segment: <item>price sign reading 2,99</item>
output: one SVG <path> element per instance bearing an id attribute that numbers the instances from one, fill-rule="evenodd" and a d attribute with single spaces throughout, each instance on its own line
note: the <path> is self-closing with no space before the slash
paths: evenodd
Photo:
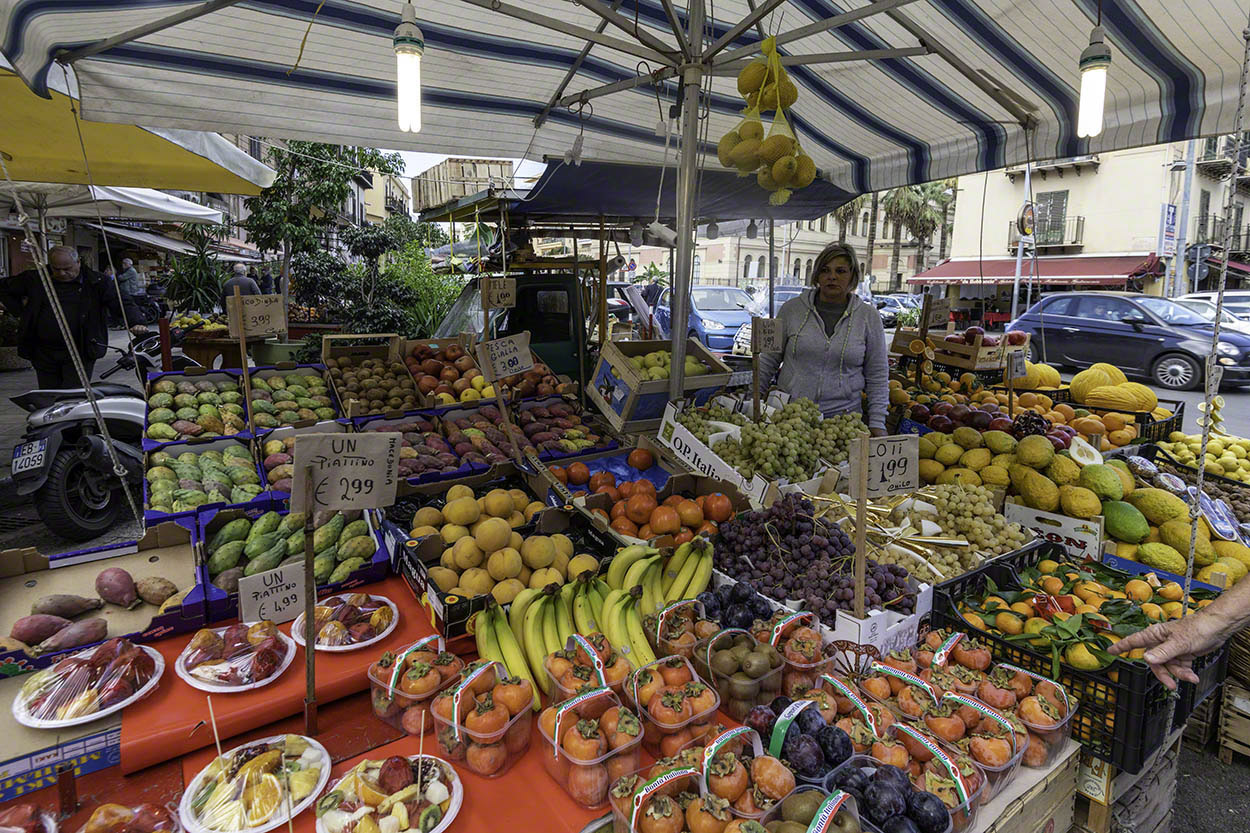
<path id="1" fill-rule="evenodd" d="M 863 453 L 853 448 L 851 458 L 851 489 L 853 499 L 873 498 L 915 491 L 920 485 L 918 465 L 918 435 L 897 435 L 880 438 L 866 438 L 858 441 L 867 445 L 866 494 L 859 495 L 860 474 L 859 467 L 863 459 Z"/>
<path id="2" fill-rule="evenodd" d="M 367 432 L 359 434 L 315 434 L 301 435 L 296 443 L 294 481 L 292 485 L 292 511 L 308 512 L 323 509 L 343 510 L 377 508 L 393 504 L 395 500 L 402 435 L 398 433 Z"/>

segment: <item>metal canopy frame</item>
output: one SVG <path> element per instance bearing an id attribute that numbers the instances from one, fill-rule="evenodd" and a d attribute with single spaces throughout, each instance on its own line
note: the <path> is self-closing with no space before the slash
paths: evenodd
<path id="1" fill-rule="evenodd" d="M 695 239 L 694 213 L 702 87 L 708 77 L 734 75 L 759 49 L 754 45 L 729 49 L 730 44 L 753 26 L 763 38 L 762 19 L 782 7 L 788 0 L 748 0 L 749 12 L 720 37 L 707 44 L 705 0 L 687 0 L 685 27 L 672 0 L 661 0 L 669 27 L 672 44 L 617 12 L 623 0 L 578 0 L 579 4 L 601 19 L 594 29 L 498 0 L 460 0 L 466 3 L 586 41 L 572 66 L 534 122 L 536 130 L 544 124 L 554 106 L 568 106 L 672 78 L 680 78 L 680 122 L 674 291 L 671 396 L 679 399 L 683 389 L 689 290 Z M 1014 121 L 1027 129 L 1032 123 L 1031 104 L 968 64 L 898 10 L 917 0 L 876 0 L 868 5 L 775 35 L 779 46 L 883 13 L 918 41 L 914 46 L 782 57 L 782 66 L 816 65 L 936 54 L 999 105 Z M 564 94 L 589 53 L 596 43 L 642 59 L 658 68 L 638 77 Z M 242 0 L 205 0 L 201 4 L 97 42 L 58 53 L 57 60 L 66 65 L 235 4 Z M 605 34 L 610 25 L 627 38 Z"/>

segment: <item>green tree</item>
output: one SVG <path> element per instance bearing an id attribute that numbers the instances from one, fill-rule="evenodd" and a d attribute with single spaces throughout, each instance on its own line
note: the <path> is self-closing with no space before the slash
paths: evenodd
<path id="1" fill-rule="evenodd" d="M 833 217 L 839 225 L 838 243 L 845 243 L 846 239 L 848 226 L 852 224 L 864 206 L 867 199 L 866 195 L 861 194 L 838 207 L 833 212 Z"/>
<path id="2" fill-rule="evenodd" d="M 667 286 L 669 276 L 667 272 L 656 263 L 649 263 L 644 270 L 637 271 L 633 283 L 657 283 L 662 286 Z"/>
<path id="3" fill-rule="evenodd" d="M 250 216 L 239 225 L 247 231 L 250 239 L 260 250 L 281 253 L 281 281 L 285 289 L 289 279 L 292 258 L 297 254 L 317 250 L 322 232 L 334 223 L 340 207 L 350 194 L 352 178 L 362 171 L 372 169 L 383 175 L 400 173 L 405 166 L 399 153 L 385 153 L 374 149 L 292 140 L 284 147 L 270 147 L 265 160 L 277 173 L 274 183 L 260 194 L 244 201 Z"/>
<path id="4" fill-rule="evenodd" d="M 871 277 L 874 267 L 873 263 L 879 213 L 879 195 L 874 191 L 871 195 L 871 201 L 869 227 L 867 231 L 866 256 L 866 268 L 871 289 Z"/>
<path id="5" fill-rule="evenodd" d="M 171 275 L 166 287 L 166 296 L 175 311 L 195 310 L 208 315 L 218 306 L 223 278 L 223 270 L 213 254 L 213 245 L 225 238 L 228 230 L 224 224 L 182 224 L 179 229 L 184 241 L 193 247 L 193 253 L 174 257 Z"/>
<path id="6" fill-rule="evenodd" d="M 907 186 L 888 190 L 881 201 L 884 219 L 891 225 L 893 230 L 891 265 L 886 286 L 892 290 L 895 286 L 895 281 L 898 274 L 901 251 L 901 234 L 915 210 L 916 192 Z"/>
<path id="7" fill-rule="evenodd" d="M 449 236 L 444 228 L 437 224 L 416 222 L 407 214 L 394 214 L 387 218 L 384 224 L 389 230 L 395 243 L 395 251 L 401 250 L 414 241 L 425 248 L 438 248 L 450 242 Z"/>

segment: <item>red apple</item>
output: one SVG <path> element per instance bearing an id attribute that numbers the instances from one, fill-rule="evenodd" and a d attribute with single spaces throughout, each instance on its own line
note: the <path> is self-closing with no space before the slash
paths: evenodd
<path id="1" fill-rule="evenodd" d="M 421 392 L 425 394 L 431 394 L 439 385 L 439 381 L 435 376 L 427 375 L 422 375 L 418 382 L 418 387 Z"/>
<path id="2" fill-rule="evenodd" d="M 950 418 L 957 423 L 962 423 L 969 417 L 971 410 L 967 405 L 961 403 L 953 405 L 949 414 Z"/>
<path id="3" fill-rule="evenodd" d="M 966 419 L 967 425 L 979 431 L 983 431 L 988 430 L 992 419 L 991 415 L 987 412 L 979 410 L 970 412 Z"/>
<path id="4" fill-rule="evenodd" d="M 931 410 L 934 415 L 940 415 L 945 416 L 949 415 L 954 406 L 951 402 L 941 401 L 934 404 Z"/>
<path id="5" fill-rule="evenodd" d="M 445 366 L 439 374 L 441 379 L 445 382 L 450 383 L 456 381 L 460 376 L 459 372 L 453 366 Z"/>
<path id="6" fill-rule="evenodd" d="M 1007 343 L 1011 345 L 1022 345 L 1026 343 L 1028 339 L 1026 332 L 1013 330 L 1006 333 Z"/>
<path id="7" fill-rule="evenodd" d="M 925 422 L 932 416 L 932 412 L 926 405 L 920 404 L 916 404 L 911 407 L 910 414 L 910 419 L 920 422 Z"/>
<path id="8" fill-rule="evenodd" d="M 444 368 L 444 364 L 438 360 L 430 358 L 422 361 L 421 368 L 424 373 L 433 376 L 438 376 Z"/>

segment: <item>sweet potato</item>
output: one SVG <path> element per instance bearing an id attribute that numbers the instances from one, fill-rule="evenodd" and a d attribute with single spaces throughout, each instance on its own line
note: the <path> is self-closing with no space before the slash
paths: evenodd
<path id="1" fill-rule="evenodd" d="M 34 614 L 22 617 L 15 622 L 10 633 L 10 637 L 24 643 L 31 645 L 40 643 L 72 624 L 68 619 L 59 616 L 48 614 Z"/>
<path id="2" fill-rule="evenodd" d="M 70 594 L 53 594 L 40 597 L 31 605 L 31 614 L 46 614 L 71 619 L 85 612 L 98 609 L 103 606 L 104 601 L 98 598 L 93 599 Z"/>
<path id="3" fill-rule="evenodd" d="M 177 586 L 167 578 L 153 576 L 141 579 L 136 585 L 136 590 L 140 598 L 147 603 L 159 606 L 167 599 L 178 592 Z"/>
<path id="4" fill-rule="evenodd" d="M 134 608 L 140 603 L 133 578 L 126 570 L 118 567 L 110 567 L 100 572 L 95 579 L 95 589 L 98 595 L 106 602 L 128 608 Z"/>
<path id="5" fill-rule="evenodd" d="M 96 617 L 79 621 L 59 630 L 54 634 L 37 645 L 33 650 L 35 655 L 59 651 L 89 644 L 103 640 L 107 635 L 107 623 L 105 619 Z"/>

